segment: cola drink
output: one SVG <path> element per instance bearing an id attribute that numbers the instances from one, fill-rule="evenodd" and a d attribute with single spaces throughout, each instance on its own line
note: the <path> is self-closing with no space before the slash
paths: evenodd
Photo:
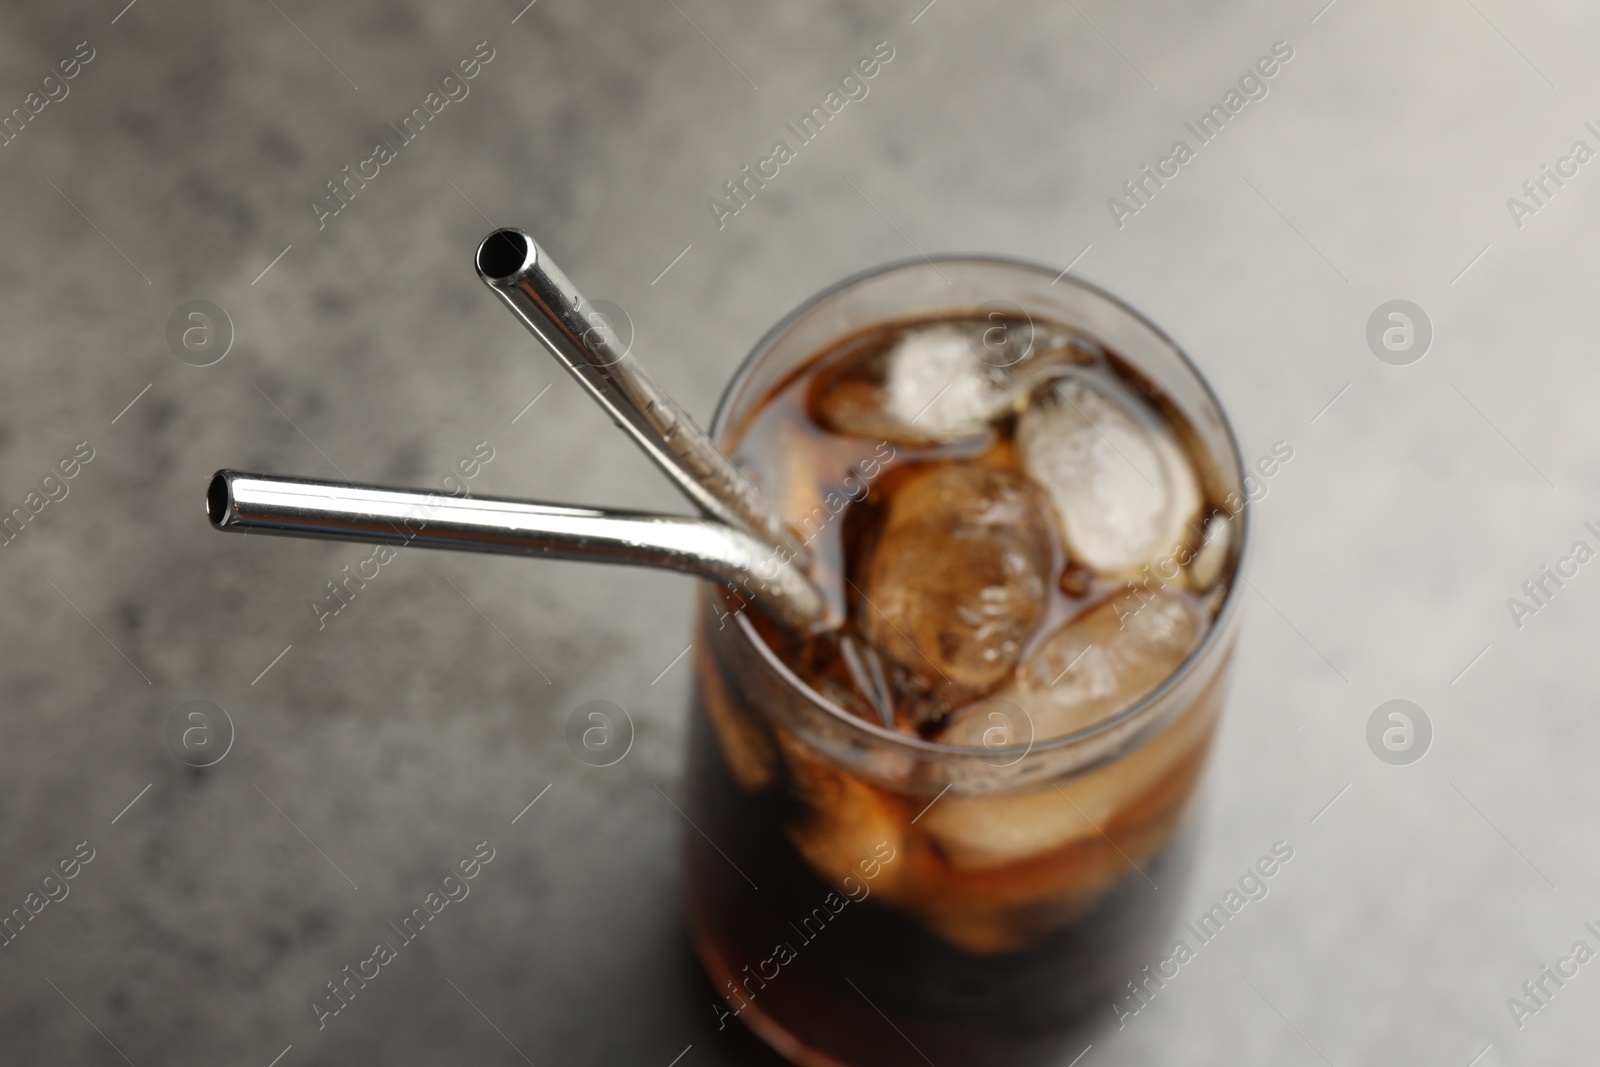
<path id="1" fill-rule="evenodd" d="M 713 433 L 782 512 L 808 549 L 810 571 L 837 611 L 833 625 L 803 636 L 783 631 L 761 613 L 759 581 L 705 592 L 693 645 L 695 688 L 687 778 L 686 897 L 693 946 L 721 999 L 710 1007 L 719 1026 L 747 1025 L 788 1059 L 802 1065 L 1015 1065 L 1063 1062 L 1083 1048 L 1133 978 L 1168 945 L 1193 843 L 1192 805 L 1226 689 L 1247 524 L 1238 451 L 1215 399 L 1177 347 L 1137 314 L 1094 288 L 1028 265 L 996 260 L 945 260 L 887 267 L 828 292 L 782 323 L 753 353 L 719 410 Z"/>

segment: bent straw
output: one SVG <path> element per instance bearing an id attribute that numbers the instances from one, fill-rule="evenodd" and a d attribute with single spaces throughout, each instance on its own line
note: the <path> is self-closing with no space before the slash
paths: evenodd
<path id="1" fill-rule="evenodd" d="M 504 227 L 486 236 L 474 259 L 479 276 L 524 325 L 704 513 L 769 544 L 805 567 L 807 553 L 775 510 L 766 504 L 756 487 L 654 381 L 637 359 L 619 345 L 609 322 L 591 306 L 564 273 L 524 230 Z"/>
<path id="2" fill-rule="evenodd" d="M 804 632 L 820 623 L 828 613 L 822 595 L 796 566 L 779 562 L 777 552 L 743 531 L 710 519 L 569 507 L 500 498 L 459 498 L 421 491 L 219 470 L 208 487 L 206 507 L 210 522 L 217 530 L 648 566 L 675 570 L 725 583 L 789 626 Z"/>

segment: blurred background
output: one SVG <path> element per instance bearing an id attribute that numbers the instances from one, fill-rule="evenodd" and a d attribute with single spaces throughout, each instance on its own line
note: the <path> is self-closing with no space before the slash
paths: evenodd
<path id="1" fill-rule="evenodd" d="M 1471 0 L 1148 3 L 718 4 L 703 0 L 190 3 L 72 0 L 0 11 L 0 213 L 0 508 L 23 508 L 0 549 L 0 910 L 38 911 L 0 951 L 0 1061 L 87 1064 L 768 1064 L 770 1057 L 716 1018 L 678 926 L 676 842 L 691 583 L 670 574 L 404 551 L 320 629 L 314 603 L 371 552 L 359 546 L 216 535 L 203 519 L 201 494 L 218 466 L 439 488 L 486 441 L 473 492 L 675 511 L 687 506 L 473 277 L 472 250 L 492 224 L 526 226 L 587 294 L 621 308 L 663 386 L 703 421 L 737 363 L 772 322 L 824 285 L 885 260 L 949 251 L 1003 252 L 1073 269 L 1141 308 L 1189 350 L 1225 402 L 1250 460 L 1286 442 L 1294 457 L 1265 482 L 1233 698 L 1209 776 L 1203 858 L 1186 911 L 1208 908 L 1276 840 L 1292 844 L 1295 860 L 1145 1011 L 1098 1036 L 1081 1066 L 1160 1063 L 1488 1065 L 1567 1062 L 1594 1042 L 1600 966 L 1583 968 L 1530 1016 L 1506 1003 L 1600 924 L 1594 658 L 1600 565 L 1525 593 L 1580 540 L 1600 549 L 1600 475 L 1593 428 L 1600 173 L 1573 144 L 1600 151 L 1596 12 L 1586 4 Z M 309 1003 L 485 840 L 495 858 L 399 958 L 320 1030 Z M 882 41 L 894 58 L 733 217 L 707 206 Z M 1124 191 L 1280 41 L 1293 53 L 1255 98 L 1142 204 Z M 586 766 L 565 743 L 572 710 L 600 698 L 628 710 L 635 738 L 614 766 Z M 1376 708 L 1409 700 L 1430 725 L 1402 758 L 1368 740 Z M 1395 299 L 1420 329 L 1397 350 L 1368 339 Z M 204 700 L 208 768 L 180 740 Z M 393 127 L 419 107 L 429 121 L 405 143 Z M 71 881 L 41 881 L 62 861 L 87 854 Z"/>

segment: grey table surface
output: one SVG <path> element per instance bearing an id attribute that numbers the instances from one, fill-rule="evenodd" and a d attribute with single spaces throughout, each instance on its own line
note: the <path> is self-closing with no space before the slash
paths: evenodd
<path id="1" fill-rule="evenodd" d="M 0 1063 L 714 1065 L 771 1061 L 731 1030 L 719 1033 L 677 923 L 676 845 L 691 584 L 670 574 L 404 552 L 320 631 L 311 605 L 363 548 L 214 534 L 201 515 L 205 479 L 219 466 L 435 487 L 480 440 L 494 449 L 475 492 L 682 511 L 677 495 L 479 286 L 469 257 L 491 221 L 527 225 L 587 292 L 624 308 L 663 385 L 702 420 L 744 352 L 781 314 L 838 277 L 889 259 L 937 251 L 995 251 L 1067 266 L 1144 309 L 1188 348 L 1224 398 L 1250 458 L 1286 441 L 1294 456 L 1266 485 L 1233 697 L 1208 780 L 1203 859 L 1184 908 L 1197 915 L 1279 839 L 1295 859 L 1145 1010 L 1098 1036 L 1082 1063 L 1495 1065 L 1571 1062 L 1593 1048 L 1600 964 L 1515 1015 L 1507 1003 L 1600 920 L 1593 634 L 1600 619 L 1600 580 L 1585 567 L 1519 619 L 1507 602 L 1600 524 L 1595 300 L 1600 170 L 1571 156 L 1576 140 L 1600 148 L 1595 9 L 1577 2 L 1323 2 L 737 4 L 478 0 L 456 4 L 71 2 L 0 11 L 0 107 L 29 117 L 0 153 L 0 502 L 7 510 L 61 491 L 0 550 L 0 907 L 22 906 L 84 841 L 94 858 L 0 953 Z M 309 1003 L 477 843 L 496 851 L 470 890 L 320 1031 Z M 707 203 L 882 40 L 894 58 L 744 209 L 720 225 Z M 1107 204 L 1280 40 L 1294 58 L 1120 227 Z M 493 58 L 334 216 L 311 207 L 482 41 Z M 564 743 L 568 715 L 590 698 L 622 704 L 637 727 L 629 756 L 604 770 L 580 764 Z M 193 770 L 168 752 L 168 716 L 191 699 L 225 707 L 237 736 L 221 763 Z M 197 368 L 168 348 L 168 317 L 197 297 L 224 308 L 235 338 L 221 362 Z M 1425 759 L 1391 766 L 1368 749 L 1368 717 L 1391 698 L 1415 702 L 1433 725 Z M 1395 298 L 1424 308 L 1434 337 L 1421 360 L 1394 366 L 1368 348 L 1368 317 Z M 94 455 L 68 483 L 40 481 L 83 441 Z M 69 82 L 41 80 L 76 49 L 91 57 Z"/>

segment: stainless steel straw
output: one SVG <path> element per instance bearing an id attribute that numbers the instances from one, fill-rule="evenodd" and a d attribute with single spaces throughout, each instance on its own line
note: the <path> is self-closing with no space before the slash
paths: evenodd
<path id="1" fill-rule="evenodd" d="M 594 310 L 568 278 L 524 230 L 506 227 L 492 232 L 481 243 L 475 261 L 480 278 L 677 485 L 704 513 L 785 551 L 804 567 L 807 553 L 777 513 L 764 502 L 755 486 L 688 416 L 663 392 L 631 353 L 623 350 L 605 317 Z"/>
<path id="2" fill-rule="evenodd" d="M 784 623 L 803 631 L 823 621 L 827 608 L 819 591 L 796 565 L 782 560 L 779 552 L 743 531 L 711 519 L 570 507 L 498 498 L 443 496 L 435 493 L 218 470 L 207 491 L 207 515 L 218 530 L 650 566 L 680 571 L 725 583 Z"/>

